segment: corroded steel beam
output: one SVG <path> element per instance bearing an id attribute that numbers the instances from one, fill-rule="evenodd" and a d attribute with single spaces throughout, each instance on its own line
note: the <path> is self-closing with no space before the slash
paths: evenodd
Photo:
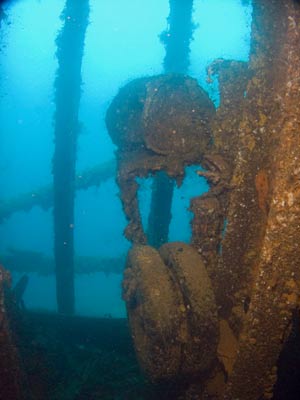
<path id="1" fill-rule="evenodd" d="M 251 126 L 257 155 L 262 152 L 259 165 L 252 165 L 252 189 L 256 198 L 254 204 L 257 209 L 252 209 L 252 226 L 253 236 L 257 234 L 256 257 L 244 254 L 243 258 L 249 262 L 240 265 L 240 268 L 251 266 L 251 272 L 247 268 L 243 271 L 245 288 L 250 297 L 250 307 L 244 318 L 239 339 L 239 351 L 226 393 L 225 399 L 242 398 L 246 400 L 261 398 L 272 399 L 273 389 L 277 376 L 277 360 L 292 327 L 293 314 L 299 306 L 299 265 L 300 253 L 299 238 L 300 216 L 300 170 L 299 166 L 300 152 L 300 53 L 300 6 L 293 1 L 286 1 L 281 4 L 276 1 L 259 0 L 254 3 L 254 15 L 256 23 L 254 33 L 258 47 L 256 54 L 253 48 L 251 64 L 257 67 L 256 79 L 249 84 L 249 95 L 253 102 L 248 113 L 248 122 L 245 117 L 245 135 L 251 136 L 249 130 Z M 255 213 L 260 217 L 260 222 L 256 223 Z M 264 51 L 264 58 L 256 57 Z M 259 62 L 266 61 L 265 66 Z"/>
<path id="2" fill-rule="evenodd" d="M 16 212 L 23 211 L 28 212 L 35 206 L 39 206 L 46 210 L 53 207 L 53 185 L 49 184 L 26 193 L 23 193 L 13 198 L 0 200 L 0 224 Z M 112 178 L 116 175 L 116 161 L 113 159 L 108 161 L 87 169 L 76 174 L 75 183 L 75 190 L 82 190 L 94 186 L 99 186 L 104 182 Z"/>

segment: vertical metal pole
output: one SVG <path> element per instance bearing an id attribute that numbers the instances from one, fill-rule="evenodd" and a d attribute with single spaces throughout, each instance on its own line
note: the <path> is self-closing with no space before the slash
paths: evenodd
<path id="1" fill-rule="evenodd" d="M 193 0 L 170 0 L 170 13 L 168 19 L 169 29 L 161 34 L 161 39 L 165 46 L 166 52 L 165 58 L 163 64 L 165 73 L 187 73 L 189 65 L 190 42 L 192 37 L 193 29 L 192 17 L 193 5 Z M 168 241 L 169 226 L 171 221 L 171 212 L 174 187 L 175 183 L 163 172 L 159 172 L 154 178 L 152 189 L 151 207 L 148 222 L 148 226 L 147 235 L 149 244 L 157 248 Z"/>
<path id="2" fill-rule="evenodd" d="M 57 49 L 58 68 L 55 83 L 55 100 L 56 104 L 55 121 L 55 150 L 53 160 L 54 206 L 54 248 L 56 271 L 56 284 L 58 312 L 66 314 L 74 313 L 75 306 L 74 283 L 74 237 L 73 233 L 74 223 L 75 168 L 76 164 L 77 138 L 79 128 L 78 117 L 81 89 L 81 68 L 83 55 L 85 34 L 88 23 L 89 11 L 89 0 L 67 0 L 62 16 L 64 24 L 56 39 Z"/>

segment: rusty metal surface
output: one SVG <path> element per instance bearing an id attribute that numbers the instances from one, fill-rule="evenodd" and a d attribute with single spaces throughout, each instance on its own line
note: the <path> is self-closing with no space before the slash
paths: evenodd
<path id="1" fill-rule="evenodd" d="M 25 400 L 28 394 L 25 382 L 25 374 L 22 368 L 22 361 L 16 343 L 16 330 L 13 321 L 14 317 L 13 312 L 14 308 L 14 300 L 11 291 L 11 277 L 9 272 L 0 265 L 0 398 L 7 400 Z"/>
<path id="2" fill-rule="evenodd" d="M 178 184 L 183 180 L 185 166 L 200 163 L 204 155 L 211 147 L 212 138 L 210 124 L 215 112 L 214 105 L 204 90 L 200 87 L 195 79 L 179 74 L 169 74 L 146 78 L 141 78 L 129 83 L 119 91 L 108 110 L 106 120 L 107 127 L 112 139 L 118 146 L 117 156 L 118 162 L 117 180 L 124 211 L 129 223 L 125 231 L 125 236 L 134 243 L 147 244 L 147 239 L 141 221 L 137 199 L 137 187 L 136 177 L 146 177 L 159 171 L 164 171 L 171 177 L 176 179 Z"/>
<path id="3" fill-rule="evenodd" d="M 258 34 L 262 35 L 267 22 L 272 18 L 272 26 L 276 28 L 276 36 L 273 28 L 273 61 L 272 65 L 269 58 L 268 78 L 272 80 L 272 91 L 267 93 L 268 86 L 262 81 L 260 85 L 266 89 L 264 105 L 273 104 L 269 114 L 264 109 L 265 123 L 259 127 L 264 132 L 266 147 L 257 144 L 269 158 L 270 169 L 263 164 L 259 170 L 264 170 L 269 179 L 269 194 L 266 190 L 266 184 L 262 182 L 260 186 L 256 185 L 256 212 L 265 224 L 263 237 L 257 247 L 260 251 L 256 262 L 252 264 L 251 292 L 251 303 L 240 336 L 239 353 L 225 398 L 255 399 L 262 395 L 266 400 L 272 398 L 273 388 L 277 375 L 276 365 L 281 350 L 289 334 L 293 313 L 299 305 L 299 261 L 300 257 L 299 240 L 300 215 L 299 198 L 299 187 L 300 171 L 299 167 L 300 147 L 300 51 L 300 8 L 296 3 L 288 1 L 281 6 L 275 1 L 259 1 L 254 9 L 264 20 L 264 26 L 259 19 Z M 265 41 L 271 39 L 264 33 Z M 260 49 L 265 49 L 261 42 Z M 259 173 L 256 169 L 256 180 Z M 268 205 L 264 206 L 265 201 Z"/>
<path id="4" fill-rule="evenodd" d="M 204 148 L 197 161 L 206 169 L 197 173 L 201 176 L 205 176 L 210 184 L 210 192 L 191 201 L 191 209 L 194 214 L 192 225 L 193 234 L 191 244 L 202 256 L 210 279 L 218 309 L 220 328 L 220 338 L 216 356 L 219 361 L 211 367 L 203 385 L 192 385 L 186 393 L 186 399 L 266 400 L 272 398 L 277 375 L 277 361 L 291 330 L 293 317 L 299 308 L 300 210 L 300 51 L 300 6 L 296 1 L 254 0 L 251 49 L 249 64 L 217 59 L 208 69 L 208 79 L 218 75 L 221 95 L 221 103 L 214 119 L 210 124 L 212 145 Z M 182 179 L 182 165 L 188 161 L 174 158 L 156 146 L 156 154 L 151 158 L 146 149 L 138 153 L 132 165 L 120 156 L 122 176 L 119 183 L 127 197 L 123 202 L 127 216 L 132 214 L 129 239 L 147 242 L 138 219 L 135 182 L 133 176 L 145 176 L 163 167 L 171 177 Z M 166 137 L 160 145 L 165 149 L 170 138 Z M 197 157 L 191 157 L 189 161 L 195 161 Z"/>
<path id="5" fill-rule="evenodd" d="M 143 113 L 145 144 L 148 149 L 153 151 L 158 154 L 182 156 L 188 161 L 196 152 L 200 154 L 207 151 L 211 138 L 210 122 L 215 112 L 214 106 L 212 102 L 205 91 L 201 88 L 196 80 L 186 76 L 177 74 L 171 74 L 162 76 L 150 81 L 147 85 L 147 93 Z"/>
<path id="6" fill-rule="evenodd" d="M 185 243 L 176 242 L 164 244 L 158 251 L 152 247 L 138 245 L 133 247 L 129 253 L 123 283 L 123 297 L 126 302 L 127 310 L 134 343 L 140 364 L 150 379 L 154 381 L 198 374 L 208 371 L 215 361 L 219 334 L 219 327 L 216 304 L 210 280 L 201 258 L 193 248 Z"/>

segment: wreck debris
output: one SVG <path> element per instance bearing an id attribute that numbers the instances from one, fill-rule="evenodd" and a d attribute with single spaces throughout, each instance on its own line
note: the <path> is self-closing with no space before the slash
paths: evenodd
<path id="1" fill-rule="evenodd" d="M 226 215 L 229 192 L 231 189 L 230 181 L 232 172 L 229 165 L 220 154 L 208 154 L 203 157 L 202 166 L 206 169 L 197 171 L 197 175 L 205 177 L 210 185 L 210 190 L 203 195 L 191 199 L 190 204 L 190 209 L 194 215 L 191 222 L 192 234 L 191 243 L 202 257 L 212 282 L 215 293 L 218 293 L 219 284 L 220 286 L 218 271 L 219 260 L 222 252 L 222 240 L 226 226 Z"/>
<path id="2" fill-rule="evenodd" d="M 209 143 L 211 139 L 211 133 L 209 123 L 214 115 L 215 109 L 207 94 L 198 84 L 196 80 L 180 75 L 171 75 L 161 76 L 147 83 L 147 95 L 145 101 L 143 112 L 143 123 L 144 139 L 146 148 L 157 154 L 168 155 L 176 154 L 177 158 L 185 157 L 186 159 L 196 151 L 201 154 L 209 147 Z"/>
<path id="3" fill-rule="evenodd" d="M 243 395 L 244 400 L 253 399 L 263 395 L 265 399 L 271 399 L 277 375 L 277 361 L 292 322 L 293 314 L 299 305 L 299 229 L 300 219 L 299 196 L 299 167 L 300 147 L 299 134 L 300 122 L 299 118 L 300 90 L 300 26 L 289 21 L 300 21 L 300 10 L 298 5 L 291 1 L 279 5 L 276 1 L 267 2 L 262 0 L 255 3 L 256 23 L 254 27 L 258 46 L 252 60 L 258 76 L 259 82 L 252 80 L 249 90 L 256 101 L 256 110 L 260 111 L 259 125 L 257 139 L 261 139 L 255 148 L 257 153 L 263 152 L 269 158 L 267 163 L 258 165 L 262 168 L 271 167 L 268 171 L 270 187 L 269 211 L 265 217 L 265 210 L 261 210 L 260 217 L 265 224 L 264 236 L 261 241 L 259 257 L 252 266 L 251 283 L 251 303 L 240 334 L 239 352 L 226 394 L 228 398 L 235 398 Z M 265 108 L 261 109 L 254 92 L 254 88 L 260 97 Z M 276 32 L 264 32 L 276 24 Z M 263 64 L 262 48 L 269 64 Z M 261 209 L 259 195 L 256 199 L 257 209 Z M 272 92 L 268 91 L 270 82 L 273 88 Z M 249 120 L 249 127 L 257 121 Z M 272 21 L 272 26 L 267 24 Z M 255 185 L 254 179 L 251 185 Z M 258 377 L 257 368 L 260 372 Z"/>
<path id="4" fill-rule="evenodd" d="M 243 106 L 245 97 L 247 93 L 247 85 L 251 74 L 248 67 L 248 63 L 242 61 L 217 59 L 207 67 L 208 78 L 211 82 L 215 78 L 218 80 L 220 93 L 220 105 L 216 111 L 216 115 L 212 123 L 212 130 L 214 146 L 214 151 L 222 155 L 231 168 L 232 168 L 238 149 L 238 139 L 239 125 L 241 121 L 243 113 Z"/>
<path id="5" fill-rule="evenodd" d="M 36 189 L 26 193 L 20 194 L 19 196 L 9 199 L 0 199 L 0 224 L 16 212 L 23 211 L 30 211 L 35 206 L 40 206 L 43 210 L 47 210 L 53 206 L 53 185 L 51 184 Z M 116 163 L 114 159 L 108 161 L 87 169 L 76 174 L 75 183 L 75 190 L 80 190 L 87 189 L 92 186 L 98 186 L 107 180 L 115 176 L 116 174 Z"/>
<path id="6" fill-rule="evenodd" d="M 176 73 L 183 74 L 187 74 L 190 61 L 190 41 L 191 43 L 194 27 L 192 22 L 193 4 L 193 0 L 169 0 L 169 7 L 170 11 L 168 19 L 168 28 L 160 34 L 160 38 L 165 47 L 166 52 L 163 64 L 165 74 Z M 153 177 L 152 192 L 149 217 L 148 216 L 147 238 L 149 244 L 157 248 L 168 241 L 169 228 L 171 221 L 171 212 L 173 195 L 175 183 L 174 180 L 170 179 L 164 171 L 161 171 Z"/>
<path id="7" fill-rule="evenodd" d="M 200 196 L 192 199 L 190 209 L 194 215 L 192 222 L 192 244 L 202 256 L 211 278 L 216 273 L 213 267 L 216 263 L 220 248 L 221 236 L 223 228 L 222 222 L 223 220 L 223 211 L 218 200 L 215 196 L 208 196 Z"/>
<path id="8" fill-rule="evenodd" d="M 77 138 L 79 130 L 78 114 L 81 91 L 81 67 L 83 54 L 85 34 L 88 25 L 89 11 L 89 0 L 84 0 L 77 2 L 67 0 L 62 15 L 64 24 L 56 39 L 58 67 L 55 83 L 55 101 L 56 105 L 55 118 L 55 147 L 53 159 L 54 223 L 54 251 L 56 266 L 56 290 L 58 309 L 59 313 L 70 314 L 74 313 L 74 239 L 73 235 L 74 217 L 75 175 L 77 144 Z"/>
<path id="9" fill-rule="evenodd" d="M 42 276 L 50 275 L 55 273 L 55 266 L 54 259 L 40 252 L 10 248 L 6 254 L 0 254 L 0 262 L 7 266 L 7 269 L 12 272 L 23 273 L 36 273 Z M 82 256 L 75 255 L 74 264 L 76 274 L 90 274 L 99 272 L 103 272 L 107 275 L 114 274 L 120 274 L 123 272 L 125 263 L 124 256 L 116 257 L 112 257 Z"/>
<path id="10" fill-rule="evenodd" d="M 227 362 L 222 361 L 229 381 L 217 398 L 252 400 L 272 398 L 274 384 L 277 378 L 277 360 L 291 328 L 293 315 L 299 306 L 298 246 L 299 228 L 298 189 L 299 129 L 300 79 L 299 42 L 300 38 L 299 25 L 287 21 L 299 21 L 300 7 L 289 1 L 283 4 L 273 1 L 254 1 L 254 7 L 251 54 L 248 73 L 249 81 L 245 95 L 239 104 L 227 111 L 224 122 L 217 119 L 222 113 L 222 105 L 226 106 L 221 96 L 221 105 L 212 126 L 215 140 L 215 150 L 221 153 L 233 168 L 231 180 L 225 201 L 226 226 L 217 263 L 207 262 L 207 267 L 215 293 L 221 320 L 226 329 L 220 329 L 220 347 L 226 330 L 228 337 L 235 338 L 232 352 L 227 355 Z M 204 248 L 206 238 L 204 232 L 219 232 L 216 227 L 218 219 L 214 219 L 207 225 L 208 211 L 203 221 L 202 235 L 200 220 L 201 200 L 204 204 L 209 193 L 198 200 L 194 222 L 201 230 L 194 230 Z M 223 135 L 231 125 L 235 115 L 240 115 L 234 137 Z M 218 178 L 209 175 L 212 184 L 218 183 Z M 210 210 L 218 210 L 217 202 Z M 218 60 L 216 64 L 219 68 L 223 64 Z M 240 112 L 234 114 L 234 107 Z M 208 387 L 213 381 L 207 380 Z"/>
<path id="11" fill-rule="evenodd" d="M 249 64 L 217 59 L 208 72 L 218 75 L 221 92 L 221 103 L 214 119 L 209 116 L 200 147 L 189 146 L 195 138 L 189 134 L 189 126 L 174 134 L 174 142 L 170 140 L 168 128 L 174 116 L 166 111 L 167 121 L 161 121 L 160 109 L 168 104 L 170 83 L 175 75 L 155 77 L 133 82 L 131 88 L 138 88 L 136 93 L 127 87 L 111 109 L 108 119 L 113 140 L 118 141 L 118 177 L 124 209 L 130 223 L 127 229 L 127 237 L 135 243 L 129 253 L 123 287 L 136 348 L 141 365 L 153 380 L 176 378 L 181 375 L 199 379 L 198 385 L 192 384 L 186 394 L 186 399 L 250 400 L 271 399 L 277 375 L 277 363 L 280 352 L 291 330 L 293 317 L 298 312 L 300 292 L 299 284 L 300 168 L 299 110 L 300 98 L 300 10 L 295 1 L 254 0 L 251 56 Z M 191 208 L 194 213 L 192 246 L 180 243 L 166 244 L 158 249 L 142 245 L 147 239 L 141 225 L 136 195 L 137 185 L 135 178 L 164 171 L 180 183 L 184 166 L 196 162 L 207 170 L 197 172 L 208 179 L 212 189 L 205 195 L 192 200 Z M 120 138 L 113 127 L 114 116 L 119 125 Z M 183 97 L 182 111 L 192 96 Z M 129 104 L 133 115 L 126 121 Z M 186 122 L 193 121 L 189 114 Z"/>
<path id="12" fill-rule="evenodd" d="M 160 255 L 177 283 L 182 297 L 188 322 L 189 330 L 191 337 L 183 347 L 182 361 L 187 364 L 187 370 L 207 371 L 214 360 L 216 348 L 219 337 L 219 328 L 217 316 L 217 308 L 211 282 L 202 260 L 198 253 L 189 245 L 179 242 L 164 244 L 159 250 Z"/>
<path id="13" fill-rule="evenodd" d="M 169 156 L 176 156 L 175 152 L 181 156 L 195 155 L 197 152 L 202 154 L 209 146 L 211 136 L 209 124 L 215 112 L 213 104 L 204 90 L 200 87 L 195 79 L 179 74 L 169 74 L 146 78 L 138 78 L 121 88 L 108 109 L 106 117 L 106 124 L 111 138 L 121 151 L 125 153 L 145 149 L 158 155 Z"/>
<path id="14" fill-rule="evenodd" d="M 168 272 L 157 250 L 150 247 L 137 245 L 129 252 L 128 256 L 127 267 L 124 274 L 123 289 L 123 298 L 126 302 L 128 313 L 129 322 L 135 342 L 136 350 L 139 361 L 145 371 L 153 380 L 171 377 L 175 376 L 178 372 L 180 367 L 180 343 L 176 337 L 181 330 L 186 331 L 187 328 L 180 311 L 180 303 L 173 290 L 173 284 L 171 276 Z M 164 291 L 159 288 L 158 283 L 163 285 Z"/>
<path id="15" fill-rule="evenodd" d="M 125 232 L 126 237 L 135 243 L 145 244 L 147 240 L 141 222 L 137 199 L 137 188 L 136 177 L 146 177 L 150 174 L 154 174 L 160 171 L 166 172 L 169 177 L 176 179 L 179 184 L 184 175 L 184 166 L 201 163 L 203 156 L 211 148 L 210 122 L 214 114 L 214 106 L 206 93 L 193 78 L 176 74 L 153 76 L 147 82 L 144 78 L 138 79 L 134 86 L 140 88 L 140 82 L 146 86 L 143 99 L 137 96 L 139 106 L 133 107 L 125 117 L 121 125 L 118 119 L 120 114 L 120 104 L 128 105 L 128 97 L 122 98 L 128 92 L 122 88 L 108 110 L 106 121 L 108 129 L 115 143 L 120 143 L 117 154 L 118 162 L 118 181 L 122 201 L 125 214 L 129 222 Z M 129 137 L 136 139 L 134 145 L 122 146 L 124 132 L 130 132 L 132 121 L 140 121 L 139 136 L 129 133 Z M 116 115 L 117 125 L 121 127 L 120 138 L 116 138 L 117 128 L 115 124 Z M 133 118 L 132 113 L 137 114 Z M 130 98 L 134 98 L 131 93 Z"/>
<path id="16" fill-rule="evenodd" d="M 203 257 L 214 293 L 218 310 L 220 340 L 215 354 L 221 364 L 213 363 L 195 397 L 191 394 L 196 387 L 192 385 L 186 394 L 186 398 L 245 400 L 271 399 L 277 376 L 277 361 L 292 326 L 293 317 L 299 306 L 300 290 L 299 261 L 300 257 L 299 242 L 300 210 L 299 206 L 300 144 L 299 140 L 300 68 L 300 8 L 294 1 L 289 0 L 279 4 L 276 0 L 255 0 L 253 4 L 253 22 L 251 54 L 249 64 L 223 60 L 216 60 L 209 69 L 209 73 L 218 75 L 221 94 L 221 104 L 210 126 L 213 145 L 202 154 L 200 164 L 208 169 L 197 174 L 208 178 L 212 189 L 203 196 L 192 200 L 191 208 L 194 213 L 192 244 Z M 166 146 L 162 140 L 161 148 L 151 146 L 160 161 Z M 142 267 L 142 257 L 139 261 L 139 268 L 145 268 L 143 276 L 147 282 L 149 262 Z M 172 158 L 168 155 L 167 171 L 172 177 Z M 130 286 L 130 273 L 125 280 L 125 288 Z M 146 162 L 140 170 L 150 171 Z M 160 283 L 156 281 L 156 290 L 161 291 Z M 177 174 L 173 174 L 174 178 L 180 178 L 180 167 Z M 153 312 L 151 319 L 153 327 L 155 323 Z M 173 287 L 173 296 L 178 288 Z M 138 287 L 143 287 L 140 281 Z"/>
<path id="17" fill-rule="evenodd" d="M 142 113 L 147 93 L 146 84 L 153 78 L 141 78 L 133 80 L 120 89 L 117 96 L 114 97 L 106 113 L 106 126 L 113 143 L 120 148 L 128 150 L 133 150 L 142 146 L 144 143 L 143 133 L 141 129 L 142 121 Z"/>
<path id="18" fill-rule="evenodd" d="M 202 166 L 206 169 L 204 170 L 197 171 L 197 174 L 206 178 L 211 187 L 210 194 L 219 195 L 231 188 L 229 183 L 231 176 L 231 171 L 228 164 L 225 160 L 224 157 L 219 154 L 206 154 L 203 159 Z"/>
<path id="19" fill-rule="evenodd" d="M 12 313 L 14 311 L 12 295 L 10 291 L 11 285 L 11 278 L 9 272 L 7 271 L 0 265 L 0 374 L 1 378 L 0 391 L 0 398 L 10 400 L 22 400 L 28 398 L 25 374 L 22 368 L 22 364 L 19 352 L 16 343 L 16 333 L 12 321 L 13 316 Z"/>
<path id="20" fill-rule="evenodd" d="M 149 377 L 154 381 L 174 378 L 180 374 L 184 375 L 195 374 L 208 370 L 215 358 L 216 349 L 218 340 L 218 325 L 216 304 L 208 275 L 200 257 L 192 247 L 184 243 L 177 242 L 163 245 L 158 251 L 150 246 L 137 245 L 130 250 L 124 275 L 123 288 L 123 297 L 126 302 L 129 320 L 138 357 L 141 365 Z"/>
<path id="21" fill-rule="evenodd" d="M 166 53 L 164 60 L 164 69 L 165 73 L 180 73 L 184 74 L 187 73 L 190 62 L 189 56 L 190 50 L 190 44 L 195 26 L 192 21 L 193 5 L 193 0 L 169 0 L 170 12 L 168 19 L 168 29 L 162 32 L 160 36 L 161 42 L 165 45 Z"/>

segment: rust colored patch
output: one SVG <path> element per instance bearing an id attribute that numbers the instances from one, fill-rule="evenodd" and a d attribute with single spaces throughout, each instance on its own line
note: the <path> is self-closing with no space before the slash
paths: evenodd
<path id="1" fill-rule="evenodd" d="M 220 339 L 217 351 L 219 360 L 223 363 L 226 372 L 229 376 L 232 372 L 233 368 L 236 358 L 238 349 L 238 342 L 231 329 L 227 321 L 225 320 L 220 320 Z"/>
<path id="2" fill-rule="evenodd" d="M 255 185 L 258 197 L 258 204 L 260 209 L 266 214 L 267 214 L 269 208 L 268 203 L 269 186 L 267 174 L 265 170 L 260 170 L 257 174 L 255 178 Z"/>

